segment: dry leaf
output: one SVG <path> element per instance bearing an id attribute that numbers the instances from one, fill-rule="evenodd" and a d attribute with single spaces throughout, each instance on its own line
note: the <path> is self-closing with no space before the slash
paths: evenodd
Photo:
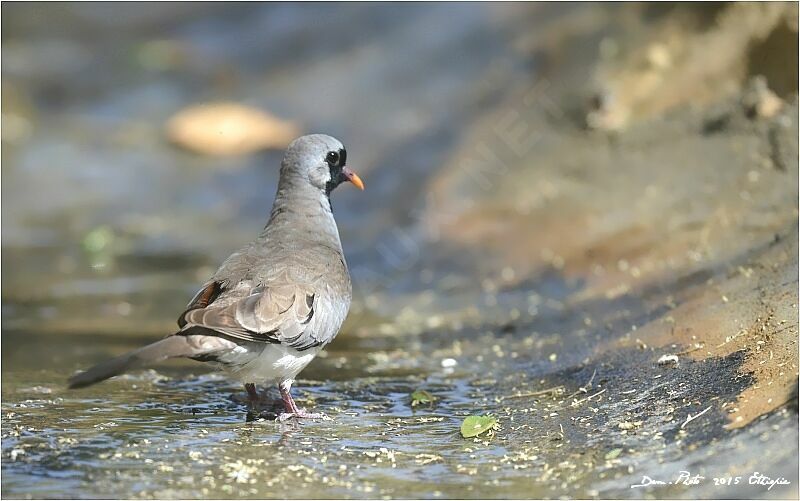
<path id="1" fill-rule="evenodd" d="M 235 103 L 209 103 L 191 106 L 180 111 L 170 118 L 166 125 L 166 134 L 170 141 L 188 150 L 205 155 L 224 156 L 243 155 L 270 148 L 283 149 L 295 138 L 300 135 L 300 128 L 293 122 L 283 120 L 258 109 Z"/>

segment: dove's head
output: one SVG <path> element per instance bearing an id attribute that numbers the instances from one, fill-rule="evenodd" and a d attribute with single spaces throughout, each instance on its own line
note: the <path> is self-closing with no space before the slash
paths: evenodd
<path id="1" fill-rule="evenodd" d="M 291 176 L 302 181 L 307 181 L 313 186 L 328 194 L 340 184 L 344 182 L 350 182 L 360 189 L 364 190 L 364 184 L 358 175 L 346 167 L 347 153 L 341 142 L 330 136 L 319 134 L 313 134 L 300 137 L 292 142 L 287 149 L 282 166 L 282 176 Z"/>

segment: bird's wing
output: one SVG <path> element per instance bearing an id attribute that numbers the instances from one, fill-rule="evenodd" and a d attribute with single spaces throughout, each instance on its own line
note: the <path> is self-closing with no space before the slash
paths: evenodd
<path id="1" fill-rule="evenodd" d="M 203 286 L 190 301 L 185 310 L 179 317 L 177 321 L 180 328 L 184 328 L 187 325 L 186 316 L 190 311 L 197 309 L 202 309 L 213 303 L 219 296 L 223 290 L 223 283 L 213 280 L 203 285 Z"/>
<path id="2" fill-rule="evenodd" d="M 317 338 L 309 327 L 315 314 L 315 306 L 317 295 L 312 287 L 298 284 L 249 287 L 238 297 L 227 296 L 216 303 L 187 310 L 181 317 L 183 332 L 193 332 L 199 329 L 227 337 L 253 342 L 280 344 L 303 350 L 323 344 L 323 340 Z"/>

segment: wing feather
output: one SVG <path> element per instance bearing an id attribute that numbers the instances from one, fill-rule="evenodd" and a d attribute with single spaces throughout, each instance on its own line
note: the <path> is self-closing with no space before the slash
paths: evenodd
<path id="1" fill-rule="evenodd" d="M 200 328 L 228 337 L 252 342 L 271 343 L 278 343 L 302 350 L 323 344 L 322 340 L 316 338 L 312 328 L 317 295 L 311 286 L 295 284 L 248 287 L 239 287 L 238 297 L 234 296 L 221 297 L 217 304 L 212 303 L 205 307 L 187 310 L 180 319 L 184 322 L 183 330 Z"/>
<path id="2" fill-rule="evenodd" d="M 212 281 L 205 284 L 194 296 L 187 306 L 186 310 L 182 313 L 178 319 L 178 323 L 179 327 L 184 328 L 187 322 L 185 316 L 192 310 L 206 308 L 209 304 L 213 303 L 221 293 L 223 289 L 222 284 L 216 281 Z"/>

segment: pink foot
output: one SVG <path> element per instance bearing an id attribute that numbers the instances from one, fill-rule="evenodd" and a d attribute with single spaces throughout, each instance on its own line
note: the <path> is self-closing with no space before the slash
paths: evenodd
<path id="1" fill-rule="evenodd" d="M 282 422 L 292 418 L 314 419 L 331 420 L 328 416 L 323 413 L 308 413 L 305 409 L 299 408 L 296 405 L 290 394 L 290 390 L 292 382 L 290 379 L 281 383 L 279 387 L 282 399 L 285 407 L 285 411 L 279 415 L 277 419 Z"/>

